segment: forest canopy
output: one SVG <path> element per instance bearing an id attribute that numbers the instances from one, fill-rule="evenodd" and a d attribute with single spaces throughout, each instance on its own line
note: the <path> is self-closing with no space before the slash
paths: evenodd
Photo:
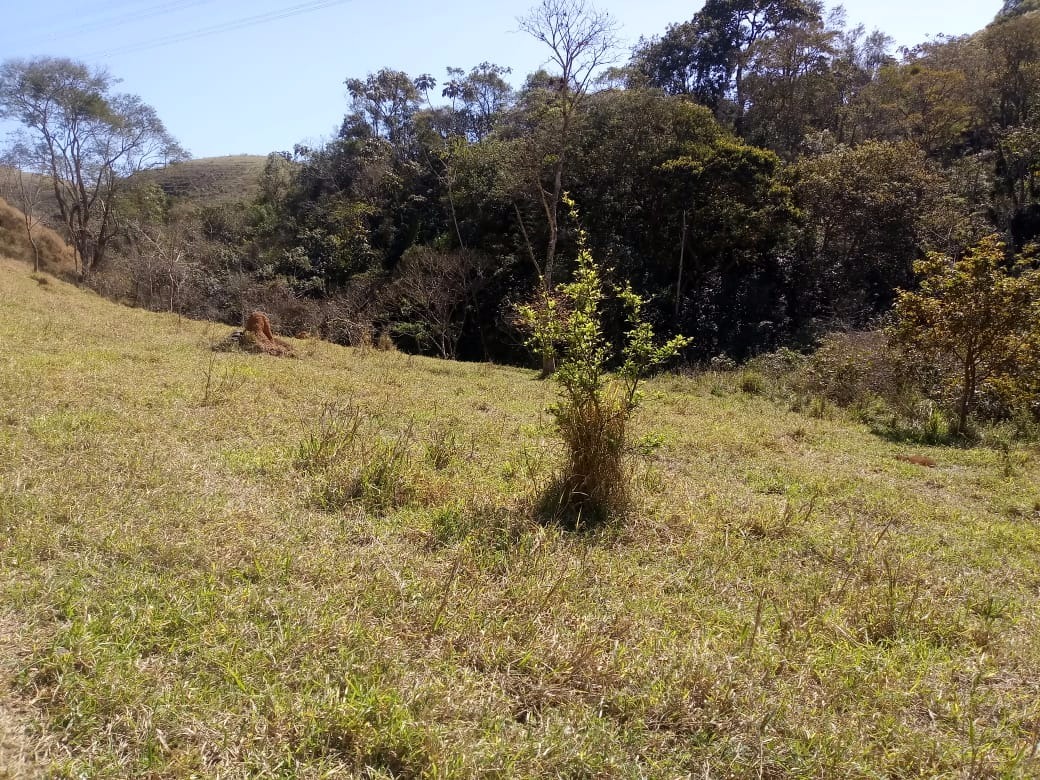
<path id="1" fill-rule="evenodd" d="M 1033 0 L 1009 0 L 989 26 L 973 35 L 937 39 L 896 51 L 885 32 L 849 26 L 843 13 L 815 0 L 708 0 L 700 10 L 626 52 L 618 48 L 615 21 L 583 0 L 542 0 L 517 23 L 544 46 L 547 65 L 523 78 L 501 63 L 446 67 L 442 77 L 387 68 L 343 78 L 349 100 L 337 134 L 325 143 L 270 154 L 254 201 L 215 205 L 179 200 L 121 170 L 106 179 L 103 241 L 118 254 L 93 284 L 139 304 L 236 322 L 253 306 L 263 306 L 283 326 L 350 343 L 386 334 L 402 348 L 450 358 L 530 362 L 515 310 L 571 278 L 580 226 L 610 279 L 631 283 L 661 334 L 690 336 L 684 360 L 743 359 L 783 347 L 810 349 L 827 331 L 874 327 L 890 312 L 899 292 L 917 284 L 914 265 L 934 252 L 956 258 L 990 234 L 1000 235 L 1010 264 L 1040 233 L 1040 15 Z M 33 67 L 60 67 L 97 80 L 102 97 L 109 82 L 72 62 L 40 60 Z M 146 106 L 141 108 L 168 156 L 176 147 Z M 568 193 L 583 216 L 579 227 L 559 206 Z M 17 116 L 8 77 L 4 111 Z"/>

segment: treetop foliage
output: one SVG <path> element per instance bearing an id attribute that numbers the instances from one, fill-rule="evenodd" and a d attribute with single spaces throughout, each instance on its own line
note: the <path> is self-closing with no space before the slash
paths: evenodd
<path id="1" fill-rule="evenodd" d="M 542 300 L 546 306 L 580 266 L 579 231 L 562 204 L 564 191 L 581 203 L 588 250 L 645 301 L 641 314 L 663 335 L 689 334 L 688 360 L 741 359 L 782 347 L 809 348 L 828 330 L 872 327 L 889 313 L 900 291 L 915 288 L 914 263 L 934 252 L 958 258 L 988 234 L 1000 234 L 1010 257 L 1040 236 L 1040 20 L 1031 0 L 1009 2 L 994 23 L 973 35 L 935 39 L 898 52 L 883 31 L 853 27 L 816 0 L 712 0 L 626 54 L 618 48 L 615 22 L 585 0 L 543 0 L 517 21 L 546 53 L 544 69 L 525 75 L 493 62 L 410 75 L 390 66 L 344 79 L 349 98 L 335 138 L 271 157 L 255 203 L 200 211 L 197 230 L 212 248 L 194 267 L 206 270 L 198 310 L 236 319 L 241 284 L 290 299 L 287 311 L 314 310 L 308 328 L 336 333 L 365 331 L 395 333 L 402 348 L 460 357 L 522 362 L 531 358 L 512 316 L 516 303 Z M 114 94 L 112 77 L 67 60 L 5 65 L 6 96 L 39 97 L 57 72 L 68 119 L 82 113 L 120 139 L 130 127 L 146 128 L 153 141 L 165 136 L 148 106 Z M 111 168 L 113 184 L 177 149 L 159 143 Z M 623 342 L 623 307 L 615 301 L 602 324 L 608 343 Z M 4 100 L 7 115 L 31 122 L 32 105 Z M 175 221 L 185 214 L 165 203 L 160 220 Z"/>

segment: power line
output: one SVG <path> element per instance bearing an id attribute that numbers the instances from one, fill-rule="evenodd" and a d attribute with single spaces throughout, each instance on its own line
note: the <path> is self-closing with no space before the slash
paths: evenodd
<path id="1" fill-rule="evenodd" d="M 149 19 L 212 2 L 212 0 L 169 0 L 163 3 L 136 10 L 120 15 L 88 21 L 77 26 L 64 28 L 52 33 L 43 33 L 27 39 L 27 43 L 58 40 L 102 29 L 107 29 Z"/>
<path id="2" fill-rule="evenodd" d="M 175 34 L 121 47 L 117 47 L 87 55 L 88 59 L 101 59 L 131 53 L 136 53 L 176 43 L 180 43 L 198 38 L 229 32 L 264 23 L 288 18 L 345 4 L 353 0 L 313 0 L 305 3 L 252 16 L 242 18 L 182 33 Z"/>
<path id="3" fill-rule="evenodd" d="M 107 21 L 106 17 L 117 22 L 124 14 L 136 14 L 141 12 L 141 0 L 116 0 L 116 2 L 102 3 L 95 2 L 76 10 L 75 17 L 61 15 L 39 20 L 29 28 L 29 36 L 23 36 L 23 40 L 36 41 L 44 39 L 52 35 L 64 35 L 68 31 L 77 29 L 82 26 L 92 26 Z"/>

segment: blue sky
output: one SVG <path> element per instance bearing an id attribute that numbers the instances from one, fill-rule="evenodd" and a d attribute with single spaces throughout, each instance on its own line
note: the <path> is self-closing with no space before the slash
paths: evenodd
<path id="1" fill-rule="evenodd" d="M 0 58 L 56 54 L 103 65 L 122 80 L 121 90 L 137 94 L 155 107 L 171 132 L 197 157 L 291 149 L 296 142 L 315 142 L 332 135 L 346 108 L 344 80 L 389 66 L 417 75 L 426 72 L 441 80 L 447 65 L 468 68 L 485 60 L 513 67 L 515 81 L 542 64 L 546 56 L 535 41 L 516 31 L 516 20 L 534 0 L 442 0 L 437 4 L 412 0 L 98 0 L 51 0 L 45 3 L 14 0 L 0 31 Z M 903 45 L 912 45 L 938 33 L 955 35 L 976 31 L 995 17 L 1002 0 L 845 0 L 848 22 L 883 30 Z M 625 44 L 663 32 L 668 23 L 689 19 L 703 3 L 671 0 L 600 0 L 596 4 L 619 20 Z M 243 18 L 267 17 L 269 21 L 233 29 Z M 217 29 L 213 35 L 188 37 L 202 29 Z M 289 16 L 301 8 L 314 10 Z"/>

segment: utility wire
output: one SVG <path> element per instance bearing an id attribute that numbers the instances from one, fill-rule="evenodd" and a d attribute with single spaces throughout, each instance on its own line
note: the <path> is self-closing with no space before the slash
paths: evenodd
<path id="1" fill-rule="evenodd" d="M 103 29 L 107 29 L 149 19 L 212 2 L 212 0 L 168 0 L 167 2 L 141 9 L 136 10 L 126 14 L 90 21 L 75 27 L 68 27 L 52 33 L 45 33 L 28 38 L 27 42 L 32 43 L 57 40 Z"/>
<path id="2" fill-rule="evenodd" d="M 288 18 L 345 4 L 353 0 L 312 0 L 305 3 L 252 16 L 245 17 L 214 25 L 125 46 L 117 47 L 87 55 L 87 59 L 101 59 L 129 53 L 136 53 L 172 44 L 179 43 L 207 36 L 236 31 L 248 27 Z"/>

